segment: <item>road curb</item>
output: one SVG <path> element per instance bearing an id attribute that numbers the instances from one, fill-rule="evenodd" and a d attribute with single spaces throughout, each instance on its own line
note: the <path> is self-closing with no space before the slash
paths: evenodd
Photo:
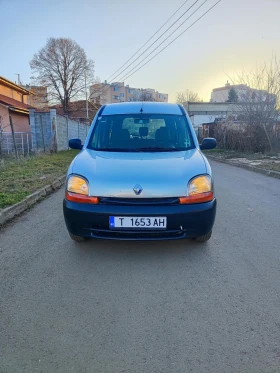
<path id="1" fill-rule="evenodd" d="M 13 219 L 17 216 L 21 214 L 25 211 L 30 208 L 38 202 L 45 198 L 52 193 L 59 189 L 65 182 L 67 176 L 61 176 L 52 183 L 40 189 L 28 196 L 22 201 L 19 202 L 0 211 L 0 226 L 4 225 L 9 221 Z"/>
<path id="2" fill-rule="evenodd" d="M 221 163 L 229 164 L 229 165 L 241 168 L 258 173 L 268 176 L 280 179 L 280 172 L 278 172 L 276 171 L 263 169 L 258 167 L 246 164 L 240 163 L 232 162 L 229 160 L 222 159 L 211 155 L 206 154 L 206 157 L 211 160 L 217 161 Z"/>

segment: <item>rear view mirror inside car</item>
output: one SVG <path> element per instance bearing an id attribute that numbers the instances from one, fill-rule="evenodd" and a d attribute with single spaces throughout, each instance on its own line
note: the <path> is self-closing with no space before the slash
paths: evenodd
<path id="1" fill-rule="evenodd" d="M 148 118 L 135 118 L 134 121 L 135 124 L 148 124 L 150 123 L 150 119 Z"/>

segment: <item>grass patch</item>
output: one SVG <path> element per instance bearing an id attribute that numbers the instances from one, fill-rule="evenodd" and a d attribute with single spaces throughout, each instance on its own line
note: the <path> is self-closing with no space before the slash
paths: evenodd
<path id="1" fill-rule="evenodd" d="M 222 159 L 243 158 L 253 160 L 269 158 L 271 156 L 260 153 L 253 153 L 236 151 L 232 150 L 228 150 L 216 148 L 217 149 L 203 151 L 207 157 L 207 155 L 212 155 L 218 157 Z"/>
<path id="2" fill-rule="evenodd" d="M 65 174 L 70 163 L 77 153 L 77 151 L 70 150 L 57 153 L 58 154 L 42 154 L 20 160 L 9 161 L 0 167 L 0 208 L 4 208 L 19 202 L 32 193 L 46 185 L 50 184 L 57 178 Z"/>

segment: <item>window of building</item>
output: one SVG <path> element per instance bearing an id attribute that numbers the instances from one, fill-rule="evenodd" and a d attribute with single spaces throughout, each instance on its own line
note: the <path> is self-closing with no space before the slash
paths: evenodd
<path id="1" fill-rule="evenodd" d="M 116 93 L 119 89 L 117 86 L 114 86 L 114 90 Z"/>
<path id="2" fill-rule="evenodd" d="M 129 89 L 129 94 L 133 94 L 134 93 L 133 89 Z"/>
<path id="3" fill-rule="evenodd" d="M 119 100 L 121 98 L 119 96 L 115 96 L 115 94 L 113 97 L 115 100 Z"/>
<path id="4" fill-rule="evenodd" d="M 120 93 L 120 97 L 124 97 L 124 93 Z"/>

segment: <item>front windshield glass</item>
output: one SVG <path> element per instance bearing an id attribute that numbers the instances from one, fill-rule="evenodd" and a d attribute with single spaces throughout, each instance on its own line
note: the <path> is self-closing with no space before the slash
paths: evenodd
<path id="1" fill-rule="evenodd" d="M 128 114 L 124 115 L 104 115 L 100 117 L 95 125 L 88 147 L 91 149 L 101 151 L 114 151 L 125 152 L 141 151 L 145 152 L 154 151 L 182 151 L 194 148 L 194 145 L 187 120 L 183 115 L 146 114 Z"/>

